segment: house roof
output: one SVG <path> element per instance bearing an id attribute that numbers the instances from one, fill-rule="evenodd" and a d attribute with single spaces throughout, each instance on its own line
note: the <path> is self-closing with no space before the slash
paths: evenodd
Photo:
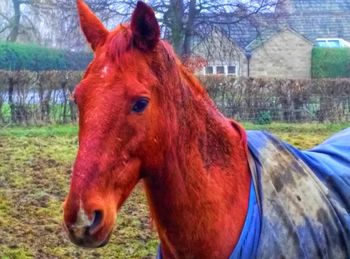
<path id="1" fill-rule="evenodd" d="M 232 23 L 228 20 L 224 23 L 218 20 L 218 27 L 220 27 L 223 33 L 242 48 L 248 51 L 270 38 L 275 34 L 287 27 L 314 43 L 315 43 L 317 38 L 342 38 L 347 41 L 350 41 L 350 0 L 287 0 L 285 3 L 287 13 L 277 18 L 272 14 L 264 14 L 254 17 L 254 19 L 246 19 Z M 233 19 L 235 18 L 223 17 L 221 19 Z"/>
<path id="2" fill-rule="evenodd" d="M 259 22 L 254 22 L 243 20 L 238 23 L 222 27 L 224 34 L 235 42 L 243 49 L 249 44 L 253 41 L 259 39 L 263 41 L 269 37 L 276 32 L 277 28 L 271 28 L 262 24 L 257 23 Z"/>
<path id="3" fill-rule="evenodd" d="M 287 23 L 290 27 L 305 37 L 314 42 L 315 42 L 316 38 L 332 38 L 336 37 L 346 39 L 344 40 L 350 41 L 350 10 L 346 13 L 341 13 L 343 14 L 329 12 L 309 14 L 305 15 L 297 14 L 290 15 L 288 18 Z"/>
<path id="4" fill-rule="evenodd" d="M 210 14 L 203 14 L 197 19 L 196 32 L 196 36 L 200 39 L 204 39 L 214 30 L 218 30 L 234 42 L 241 48 L 243 49 L 253 40 L 257 38 L 261 31 L 261 24 L 252 19 L 244 19 L 240 20 L 233 16 L 216 16 L 211 17 Z"/>
<path id="5" fill-rule="evenodd" d="M 346 0 L 287 0 L 285 4 L 290 5 L 290 12 L 293 13 L 307 12 L 310 13 L 325 12 L 323 11 L 330 12 L 349 12 L 350 10 L 350 2 Z"/>

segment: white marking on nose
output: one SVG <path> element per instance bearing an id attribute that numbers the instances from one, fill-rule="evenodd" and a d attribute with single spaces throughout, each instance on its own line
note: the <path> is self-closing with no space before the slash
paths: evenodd
<path id="1" fill-rule="evenodd" d="M 86 228 L 92 225 L 94 219 L 89 220 L 89 218 L 85 212 L 82 206 L 82 202 L 80 200 L 80 204 L 79 209 L 77 216 L 77 219 L 75 223 L 72 227 L 72 229 L 76 237 L 83 237 L 85 234 Z"/>
<path id="2" fill-rule="evenodd" d="M 77 220 L 75 224 L 73 225 L 76 227 L 86 227 L 91 225 L 93 221 L 93 220 L 94 219 L 90 220 L 89 219 L 82 207 L 81 206 L 78 212 L 77 219 Z"/>

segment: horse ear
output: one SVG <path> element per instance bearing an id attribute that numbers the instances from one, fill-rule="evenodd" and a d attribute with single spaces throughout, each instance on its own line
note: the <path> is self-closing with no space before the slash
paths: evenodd
<path id="1" fill-rule="evenodd" d="M 82 0 L 77 0 L 77 6 L 80 22 L 81 27 L 84 34 L 87 40 L 90 44 L 92 49 L 95 51 L 98 45 L 102 44 L 105 40 L 108 34 L 108 31 L 101 22 L 91 10 L 86 3 Z"/>
<path id="2" fill-rule="evenodd" d="M 159 25 L 155 16 L 153 9 L 142 1 L 138 1 L 135 9 L 132 15 L 131 22 L 131 29 L 133 33 L 133 41 L 135 46 L 139 49 L 144 51 L 148 51 L 153 49 L 159 41 L 160 37 L 160 30 Z"/>

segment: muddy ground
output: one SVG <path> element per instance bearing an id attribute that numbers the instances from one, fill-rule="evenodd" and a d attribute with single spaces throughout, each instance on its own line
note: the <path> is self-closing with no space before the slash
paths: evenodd
<path id="1" fill-rule="evenodd" d="M 70 243 L 62 230 L 61 224 L 62 218 L 62 202 L 68 190 L 72 162 L 75 155 L 77 143 L 76 137 L 24 137 L 0 137 L 0 258 L 19 258 L 137 258 L 153 256 L 156 250 L 157 243 L 156 236 L 151 226 L 146 203 L 142 191 L 142 186 L 138 186 L 123 208 L 118 217 L 118 226 L 114 233 L 109 245 L 103 248 L 92 250 L 78 248 Z"/>
<path id="2" fill-rule="evenodd" d="M 0 133 L 0 258 L 153 258 L 158 244 L 156 233 L 152 226 L 141 184 L 137 187 L 122 209 L 118 216 L 117 225 L 109 244 L 105 247 L 93 250 L 79 248 L 71 244 L 64 233 L 61 226 L 62 216 L 62 203 L 68 190 L 72 163 L 74 159 L 77 146 L 77 137 L 69 131 L 68 134 L 28 134 L 3 134 Z M 274 129 L 275 133 L 284 139 L 302 148 L 310 147 L 320 142 L 335 130 L 325 130 L 320 132 L 304 130 L 300 132 L 293 130 L 282 130 Z"/>

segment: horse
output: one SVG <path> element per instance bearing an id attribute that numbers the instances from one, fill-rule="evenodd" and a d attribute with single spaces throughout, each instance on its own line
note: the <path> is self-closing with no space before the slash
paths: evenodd
<path id="1" fill-rule="evenodd" d="M 117 213 L 137 183 L 143 181 L 151 215 L 157 230 L 160 241 L 157 258 L 350 258 L 350 129 L 343 131 L 314 149 L 301 151 L 265 132 L 247 131 L 238 123 L 222 115 L 199 82 L 181 63 L 170 45 L 160 38 L 160 28 L 152 8 L 142 2 L 137 2 L 129 23 L 119 25 L 113 31 L 108 31 L 97 17 L 82 0 L 76 0 L 82 31 L 94 53 L 94 57 L 72 95 L 79 109 L 79 146 L 72 173 L 69 192 L 64 203 L 64 227 L 71 241 L 78 246 L 96 248 L 107 244 L 115 224 Z"/>

